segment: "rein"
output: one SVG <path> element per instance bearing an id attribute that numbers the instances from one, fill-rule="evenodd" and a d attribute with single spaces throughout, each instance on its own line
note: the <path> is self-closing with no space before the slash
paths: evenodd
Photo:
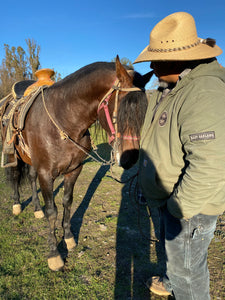
<path id="1" fill-rule="evenodd" d="M 97 160 L 93 155 L 91 155 L 87 149 L 75 141 L 66 134 L 59 126 L 54 120 L 48 110 L 46 106 L 45 100 L 44 97 L 43 89 L 41 89 L 42 94 L 42 98 L 43 104 L 47 114 L 52 122 L 58 130 L 60 134 L 61 138 L 61 139 L 66 140 L 68 139 L 69 140 L 79 149 L 84 152 L 87 156 L 91 158 L 96 162 L 101 163 L 104 165 L 111 165 L 111 161 L 107 161 L 105 160 L 101 157 L 94 151 L 101 161 Z"/>

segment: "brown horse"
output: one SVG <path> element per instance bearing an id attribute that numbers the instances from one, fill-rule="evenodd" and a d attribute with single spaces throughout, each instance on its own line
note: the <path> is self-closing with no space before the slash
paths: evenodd
<path id="1" fill-rule="evenodd" d="M 36 190 L 36 179 L 37 175 L 45 204 L 45 215 L 49 222 L 50 231 L 48 240 L 50 249 L 48 261 L 49 269 L 58 270 L 62 268 L 64 263 L 58 251 L 55 233 L 55 224 L 57 216 L 57 208 L 54 201 L 53 188 L 54 180 L 60 175 L 64 175 L 64 194 L 63 201 L 64 211 L 62 224 L 64 232 L 64 239 L 69 250 L 75 247 L 75 240 L 70 228 L 70 212 L 73 199 L 73 193 L 74 185 L 82 169 L 82 163 L 91 148 L 91 143 L 88 128 L 97 120 L 108 133 L 110 142 L 120 156 L 120 164 L 125 168 L 129 168 L 138 160 L 138 145 L 137 141 L 147 106 L 147 100 L 144 90 L 144 86 L 149 80 L 152 74 L 141 75 L 124 67 L 117 58 L 116 63 L 99 62 L 88 65 L 42 91 L 37 97 L 28 112 L 24 128 L 18 137 L 15 145 L 19 159 L 18 167 L 9 168 L 13 171 L 14 198 L 15 203 L 19 204 L 18 181 L 20 174 L 19 168 L 21 164 L 25 163 L 31 166 L 30 178 L 32 183 L 33 197 L 35 204 L 35 210 L 41 210 Z M 26 147 L 22 149 L 19 142 L 21 138 Z"/>

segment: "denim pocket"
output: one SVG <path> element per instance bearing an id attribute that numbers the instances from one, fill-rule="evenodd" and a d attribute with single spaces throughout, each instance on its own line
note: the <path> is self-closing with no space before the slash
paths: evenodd
<path id="1" fill-rule="evenodd" d="M 195 271 L 197 274 L 199 269 L 200 271 L 200 267 L 204 261 L 204 265 L 207 259 L 207 255 L 208 247 L 214 235 L 215 227 L 216 229 L 217 216 L 211 216 L 199 214 L 191 219 L 190 237 L 191 253 L 190 262 L 190 267 L 195 269 Z"/>
<path id="2" fill-rule="evenodd" d="M 214 232 L 216 228 L 217 216 L 212 216 L 200 214 L 194 217 L 193 216 L 192 224 L 193 228 L 191 234 L 191 238 L 193 239 L 202 237 L 204 240 L 207 236 L 207 239 L 212 239 L 214 235 Z"/>

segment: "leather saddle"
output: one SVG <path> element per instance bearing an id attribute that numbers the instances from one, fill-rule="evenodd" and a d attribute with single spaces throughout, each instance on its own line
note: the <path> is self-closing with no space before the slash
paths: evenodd
<path id="1" fill-rule="evenodd" d="M 32 80 L 26 80 L 24 81 L 16 82 L 13 86 L 10 94 L 1 100 L 0 101 L 0 110 L 1 132 L 3 144 L 1 162 L 1 167 L 12 167 L 17 165 L 17 158 L 15 144 L 16 138 L 17 136 L 20 144 L 20 134 L 24 126 L 25 119 L 28 111 L 40 92 L 48 86 L 43 86 L 37 87 L 28 95 L 24 97 L 24 93 L 29 86 L 36 82 Z M 9 163 L 7 155 L 14 155 L 14 161 Z"/>

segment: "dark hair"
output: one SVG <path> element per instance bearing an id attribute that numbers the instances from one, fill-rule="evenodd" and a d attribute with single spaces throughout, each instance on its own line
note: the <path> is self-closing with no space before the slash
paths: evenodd
<path id="1" fill-rule="evenodd" d="M 197 66 L 201 64 L 205 64 L 210 63 L 213 61 L 218 60 L 214 57 L 212 58 L 204 59 L 200 60 L 184 61 L 182 61 L 184 66 L 186 67 L 184 68 L 188 68 L 193 69 Z"/>

